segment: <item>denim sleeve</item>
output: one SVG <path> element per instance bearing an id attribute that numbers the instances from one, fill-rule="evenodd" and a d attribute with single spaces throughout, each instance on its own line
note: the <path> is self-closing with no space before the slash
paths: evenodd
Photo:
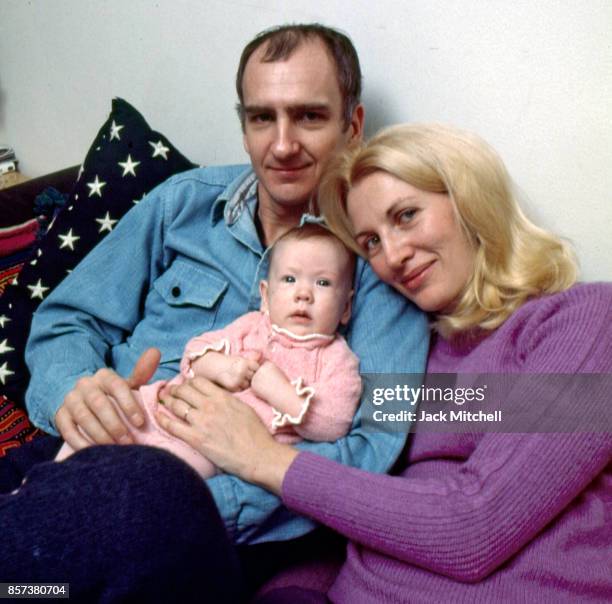
<path id="1" fill-rule="evenodd" d="M 359 260 L 357 270 L 357 283 L 353 309 L 353 316 L 347 336 L 350 347 L 360 359 L 360 372 L 365 373 L 424 373 L 429 343 L 429 330 L 425 315 L 400 295 L 379 281 L 369 267 Z M 315 528 L 315 523 L 309 519 L 297 516 L 285 508 L 277 497 L 260 488 L 229 475 L 221 475 L 210 479 L 208 483 L 231 536 L 236 543 L 254 543 L 295 538 Z M 357 410 L 349 435 L 331 443 L 302 442 L 296 445 L 298 449 L 310 451 L 341 463 L 377 473 L 387 472 L 400 454 L 406 439 L 406 433 L 375 432 L 362 427 L 361 410 Z"/>
<path id="2" fill-rule="evenodd" d="M 112 347 L 125 341 L 142 316 L 142 303 L 154 268 L 151 264 L 163 256 L 162 237 L 165 187 L 161 186 L 126 214 L 111 233 L 100 242 L 54 290 L 34 314 L 25 357 L 31 376 L 26 398 L 27 411 L 33 423 L 49 433 L 57 435 L 54 417 L 64 398 L 80 377 L 91 375 L 104 366 L 112 366 Z"/>

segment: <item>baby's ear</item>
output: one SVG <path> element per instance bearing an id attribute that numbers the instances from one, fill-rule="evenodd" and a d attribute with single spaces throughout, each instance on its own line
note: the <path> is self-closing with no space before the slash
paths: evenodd
<path id="1" fill-rule="evenodd" d="M 354 291 L 352 288 L 349 293 L 344 311 L 339 322 L 343 325 L 347 325 L 350 319 L 352 310 L 352 303 Z"/>
<path id="2" fill-rule="evenodd" d="M 260 310 L 267 315 L 269 311 L 268 298 L 268 282 L 265 280 L 261 280 L 259 285 L 261 300 Z"/>

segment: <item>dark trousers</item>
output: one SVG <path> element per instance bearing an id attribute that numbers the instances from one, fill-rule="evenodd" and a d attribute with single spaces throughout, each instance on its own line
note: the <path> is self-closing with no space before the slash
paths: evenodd
<path id="1" fill-rule="evenodd" d="M 70 602 L 240 602 L 244 597 L 244 580 L 236 550 L 229 541 L 212 497 L 201 479 L 192 469 L 172 455 L 161 450 L 143 446 L 115 446 L 93 447 L 80 451 L 62 463 L 51 462 L 61 443 L 59 439 L 50 437 L 37 440 L 11 452 L 0 461 L 0 582 L 70 582 Z"/>

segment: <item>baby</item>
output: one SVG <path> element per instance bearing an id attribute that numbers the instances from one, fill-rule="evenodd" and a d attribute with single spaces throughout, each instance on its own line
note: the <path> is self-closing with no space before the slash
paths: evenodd
<path id="1" fill-rule="evenodd" d="M 361 387 L 357 357 L 352 353 L 343 337 L 336 333 L 340 324 L 346 324 L 350 317 L 355 256 L 326 227 L 316 223 L 307 223 L 280 237 L 270 251 L 268 279 L 260 282 L 261 310 L 245 314 L 223 329 L 206 333 L 189 341 L 182 358 L 180 374 L 170 381 L 158 381 L 133 392 L 147 414 L 145 426 L 139 430 L 130 425 L 117 404 L 117 409 L 125 420 L 136 443 L 164 448 L 186 461 L 204 478 L 216 474 L 215 466 L 198 452 L 160 427 L 155 417 L 156 410 L 172 415 L 160 403 L 163 399 L 163 389 L 184 382 L 187 377 L 202 376 L 233 392 L 245 403 L 251 406 L 274 436 L 284 442 L 296 442 L 304 438 L 317 441 L 333 441 L 347 434 L 360 397 Z M 65 443 L 55 459 L 63 460 L 74 451 Z"/>

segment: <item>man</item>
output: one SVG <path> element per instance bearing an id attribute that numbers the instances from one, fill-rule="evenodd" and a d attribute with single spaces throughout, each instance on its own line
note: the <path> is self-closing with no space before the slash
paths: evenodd
<path id="1" fill-rule="evenodd" d="M 89 445 L 83 434 L 97 444 L 130 443 L 129 433 L 107 397 L 114 397 L 136 427 L 144 420 L 129 390 L 153 378 L 170 378 L 176 373 L 184 345 L 195 333 L 223 326 L 245 312 L 259 308 L 258 281 L 267 274 L 267 246 L 298 222 L 303 213 L 313 206 L 322 170 L 334 153 L 363 136 L 364 110 L 359 101 L 361 81 L 358 59 L 351 42 L 339 32 L 317 25 L 279 27 L 255 38 L 243 52 L 236 80 L 245 146 L 253 165 L 198 169 L 174 177 L 150 193 L 42 304 L 34 319 L 26 356 L 32 377 L 26 400 L 32 421 L 48 432 L 59 434 L 77 450 Z M 361 372 L 423 372 L 429 333 L 423 316 L 378 280 L 361 260 L 356 270 L 353 315 L 347 334 L 348 343 L 361 360 Z M 229 475 L 219 475 L 207 481 L 230 536 L 236 543 L 255 543 L 293 538 L 312 530 L 313 522 L 290 514 L 275 496 Z M 335 443 L 303 443 L 298 446 L 378 473 L 388 470 L 403 446 L 404 436 L 372 433 L 362 427 L 359 412 L 349 435 Z"/>

